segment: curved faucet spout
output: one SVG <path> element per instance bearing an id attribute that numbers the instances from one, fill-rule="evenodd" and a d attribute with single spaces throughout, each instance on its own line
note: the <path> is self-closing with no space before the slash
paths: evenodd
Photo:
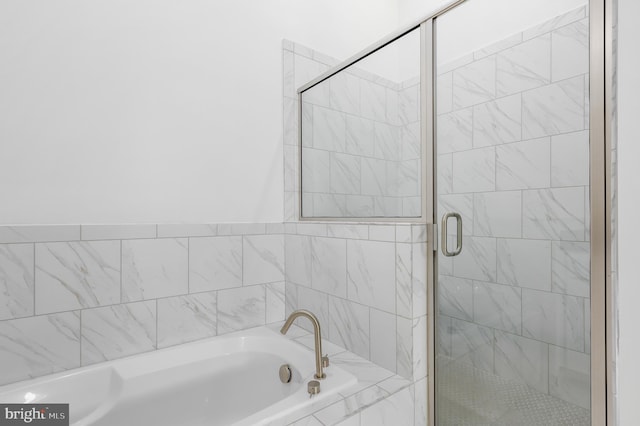
<path id="1" fill-rule="evenodd" d="M 323 370 L 322 347 L 320 323 L 315 315 L 309 311 L 305 310 L 296 310 L 290 315 L 283 326 L 280 331 L 282 334 L 286 334 L 293 322 L 299 317 L 304 317 L 308 319 L 312 322 L 314 330 L 315 350 L 316 371 L 315 378 L 320 379 L 324 379 L 326 376 Z"/>

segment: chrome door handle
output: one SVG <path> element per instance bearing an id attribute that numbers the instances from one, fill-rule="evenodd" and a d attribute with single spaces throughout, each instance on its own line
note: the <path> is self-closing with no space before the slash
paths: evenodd
<path id="1" fill-rule="evenodd" d="M 462 219 L 460 214 L 453 212 L 448 212 L 443 215 L 441 223 L 441 248 L 443 255 L 449 257 L 456 256 L 461 253 L 462 247 Z M 455 218 L 457 222 L 456 243 L 456 248 L 453 252 L 448 250 L 447 241 L 447 226 L 449 218 Z"/>

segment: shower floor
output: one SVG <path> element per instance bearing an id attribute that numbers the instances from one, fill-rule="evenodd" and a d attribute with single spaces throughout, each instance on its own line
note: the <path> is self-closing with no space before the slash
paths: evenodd
<path id="1" fill-rule="evenodd" d="M 590 411 L 546 394 L 541 393 L 521 383 L 514 382 L 475 368 L 465 363 L 439 359 L 438 364 L 438 382 L 437 413 L 439 426 L 590 426 Z"/>

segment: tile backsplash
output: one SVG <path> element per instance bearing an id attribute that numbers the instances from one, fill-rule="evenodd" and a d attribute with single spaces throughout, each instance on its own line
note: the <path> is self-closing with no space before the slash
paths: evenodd
<path id="1" fill-rule="evenodd" d="M 282 224 L 258 224 L 33 226 L 0 227 L 0 362 L 3 367 L 0 373 L 0 385 L 196 340 L 282 320 L 285 312 L 284 236 Z"/>

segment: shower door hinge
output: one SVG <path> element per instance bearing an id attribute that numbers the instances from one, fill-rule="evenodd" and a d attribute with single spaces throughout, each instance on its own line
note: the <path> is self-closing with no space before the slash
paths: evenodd
<path id="1" fill-rule="evenodd" d="M 437 224 L 428 224 L 427 227 L 427 244 L 431 244 L 433 251 L 437 251 L 438 249 L 438 228 Z"/>

